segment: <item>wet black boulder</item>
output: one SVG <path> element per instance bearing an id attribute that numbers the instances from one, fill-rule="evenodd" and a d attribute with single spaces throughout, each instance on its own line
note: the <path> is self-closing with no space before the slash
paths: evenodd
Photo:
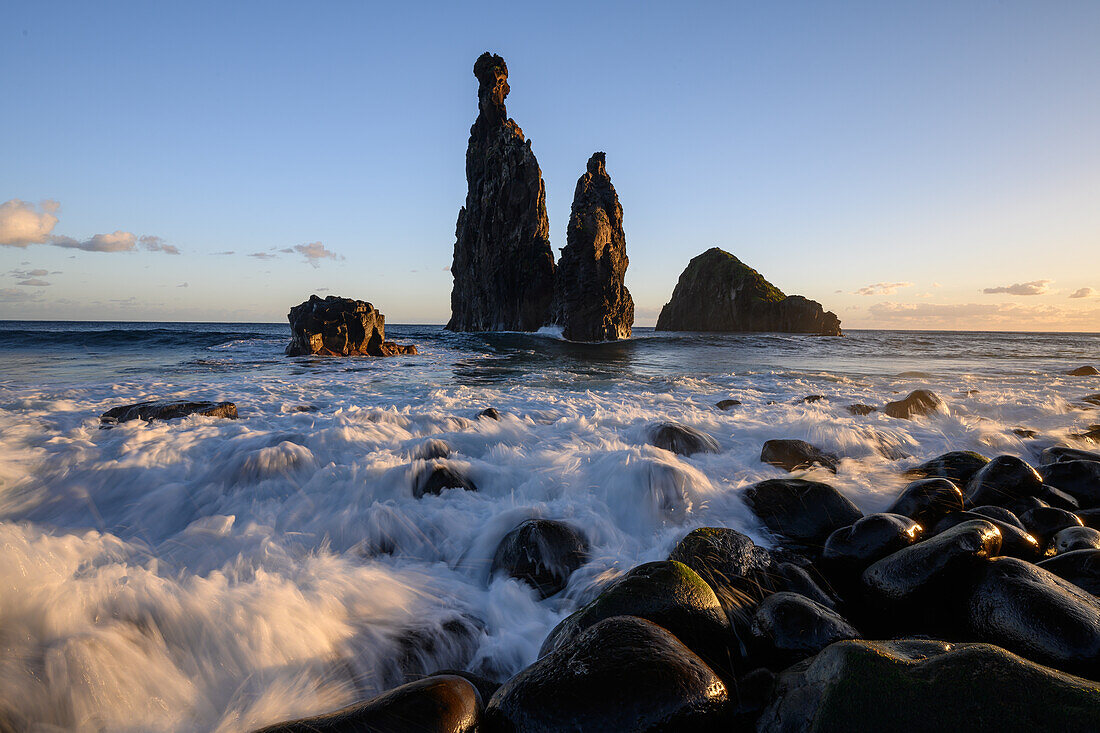
<path id="1" fill-rule="evenodd" d="M 1038 507 L 1029 510 L 1020 515 L 1020 520 L 1029 533 L 1036 538 L 1040 545 L 1046 547 L 1057 532 L 1070 527 L 1084 525 L 1077 515 L 1064 510 L 1053 507 Z"/>
<path id="2" fill-rule="evenodd" d="M 752 625 L 752 645 L 754 658 L 772 669 L 784 669 L 792 664 L 815 654 L 836 641 L 861 638 L 859 632 L 836 612 L 799 594 L 790 592 L 780 592 L 770 596 L 759 605 L 754 613 Z"/>
<path id="3" fill-rule="evenodd" d="M 850 526 L 838 529 L 828 537 L 821 555 L 820 566 L 836 587 L 842 591 L 856 586 L 863 571 L 873 563 L 918 541 L 923 533 L 923 528 L 915 521 L 899 514 L 879 513 L 865 516 Z"/>
<path id="4" fill-rule="evenodd" d="M 673 634 L 721 675 L 730 676 L 737 660 L 736 641 L 729 621 L 715 593 L 699 575 L 684 564 L 676 561 L 657 561 L 636 566 L 610 585 L 592 601 L 559 623 L 548 635 L 539 652 L 541 657 L 560 648 L 579 636 L 585 630 L 604 619 L 624 615 L 637 616 L 658 624 Z"/>
<path id="5" fill-rule="evenodd" d="M 483 410 L 476 415 L 477 419 L 489 419 L 497 421 L 502 420 L 502 413 L 494 407 L 490 407 Z"/>
<path id="6" fill-rule="evenodd" d="M 1084 460 L 1087 461 L 1100 462 L 1100 453 L 1078 449 L 1062 446 L 1053 446 L 1043 450 L 1039 460 L 1040 466 L 1044 466 L 1054 463 L 1068 461 Z"/>
<path id="7" fill-rule="evenodd" d="M 235 403 L 179 400 L 174 401 L 165 400 L 161 401 L 147 401 L 113 408 L 102 414 L 100 418 L 103 427 L 138 419 L 145 421 L 178 419 L 192 415 L 233 419 L 238 419 L 238 412 Z"/>
<path id="8" fill-rule="evenodd" d="M 905 419 L 911 419 L 916 416 L 923 416 L 942 408 L 943 401 L 930 390 L 919 389 L 911 392 L 902 400 L 887 403 L 884 408 L 885 414 L 891 417 Z"/>
<path id="9" fill-rule="evenodd" d="M 723 399 L 716 403 L 716 407 L 721 410 L 725 411 L 742 404 L 741 400 L 731 399 Z"/>
<path id="10" fill-rule="evenodd" d="M 781 579 L 776 572 L 774 559 L 768 550 L 758 546 L 746 535 L 729 528 L 704 527 L 691 530 L 674 548 L 667 559 L 683 563 L 697 573 L 712 589 L 728 614 L 736 614 L 753 605 L 781 586 Z"/>
<path id="11" fill-rule="evenodd" d="M 1058 532 L 1051 540 L 1051 549 L 1058 554 L 1067 553 L 1080 550 L 1087 550 L 1100 549 L 1100 531 L 1089 527 L 1081 526 L 1077 527 L 1069 527 Z"/>
<path id="12" fill-rule="evenodd" d="M 989 459 L 975 452 L 969 451 L 953 451 L 939 455 L 909 470 L 910 474 L 927 478 L 946 478 L 960 487 L 965 487 L 977 472 L 989 463 Z"/>
<path id="13" fill-rule="evenodd" d="M 1080 588 L 1050 572 L 1022 560 L 1004 557 L 992 560 L 979 567 L 970 586 L 966 603 L 968 628 L 977 640 L 995 644 L 1034 661 L 1094 679 L 1100 674 L 1100 600 Z"/>
<path id="14" fill-rule="evenodd" d="M 648 434 L 649 442 L 653 445 L 680 455 L 688 456 L 698 453 L 719 453 L 719 446 L 716 440 L 708 434 L 685 425 L 670 422 L 656 425 L 650 428 Z"/>
<path id="15" fill-rule="evenodd" d="M 358 731 L 370 731 L 374 733 L 396 733 L 414 730 L 426 733 L 472 733 L 478 728 L 482 700 L 475 686 L 461 676 L 441 675 L 426 678 L 402 685 L 370 700 L 329 714 L 269 726 L 256 733 L 352 733 Z"/>
<path id="16" fill-rule="evenodd" d="M 911 518 L 928 530 L 947 514 L 963 510 L 964 499 L 961 491 L 953 481 L 945 478 L 924 478 L 909 483 L 895 501 L 886 511 L 892 514 L 897 514 Z"/>
<path id="17" fill-rule="evenodd" d="M 1094 366 L 1090 365 L 1086 365 L 1074 369 L 1067 372 L 1068 375 L 1075 376 L 1095 376 L 1100 375 L 1100 371 Z"/>
<path id="18" fill-rule="evenodd" d="M 427 468 L 417 475 L 414 482 L 413 493 L 417 499 L 425 495 L 438 495 L 445 489 L 457 488 L 469 491 L 477 491 L 476 484 L 454 467 L 444 462 L 437 461 L 429 464 Z"/>
<path id="19" fill-rule="evenodd" d="M 967 511 L 1009 524 L 1026 531 L 1025 527 L 1014 512 L 1004 507 L 992 505 L 975 506 Z"/>
<path id="20" fill-rule="evenodd" d="M 979 514 L 972 511 L 964 511 L 949 515 L 936 524 L 931 534 L 939 534 L 956 526 L 976 520 L 983 520 L 993 523 L 1001 533 L 1001 542 L 999 555 L 1011 556 L 1030 561 L 1036 561 L 1042 557 L 1044 549 L 1037 539 L 1015 523 L 1011 523 L 985 514 Z"/>
<path id="21" fill-rule="evenodd" d="M 1043 480 L 1039 473 L 1029 464 L 1016 456 L 1001 455 L 991 460 L 976 473 L 965 486 L 964 497 L 968 507 L 992 504 L 1004 505 L 1026 496 L 1041 497 Z"/>
<path id="22" fill-rule="evenodd" d="M 1092 549 L 1085 549 L 1064 553 L 1038 563 L 1039 567 L 1063 579 L 1094 595 L 1100 595 L 1100 550 Z"/>
<path id="23" fill-rule="evenodd" d="M 790 439 L 767 440 L 762 447 L 760 461 L 790 471 L 809 468 L 815 465 L 821 465 L 836 474 L 838 457 L 802 440 Z"/>
<path id="24" fill-rule="evenodd" d="M 1100 462 L 1089 460 L 1067 460 L 1048 464 L 1040 468 L 1039 472 L 1044 482 L 1061 490 L 1074 497 L 1082 508 L 1092 508 L 1100 506 Z"/>
<path id="25" fill-rule="evenodd" d="M 544 599 L 562 590 L 573 572 L 587 561 L 589 556 L 589 545 L 583 534 L 575 528 L 560 521 L 540 519 L 528 519 L 511 531 L 502 539 L 495 552 L 490 571 L 494 575 L 501 572 L 531 584 Z"/>
<path id="26" fill-rule="evenodd" d="M 746 489 L 743 496 L 748 506 L 770 531 L 798 545 L 820 548 L 831 533 L 837 529 L 850 525 L 862 517 L 860 510 L 837 490 L 828 484 L 798 479 L 773 479 L 758 483 Z"/>
<path id="27" fill-rule="evenodd" d="M 856 403 L 846 406 L 846 409 L 850 414 L 858 416 L 865 416 L 877 411 L 876 407 L 869 405 L 860 403 Z"/>
<path id="28" fill-rule="evenodd" d="M 704 662 L 669 631 L 649 621 L 629 616 L 615 616 L 596 623 L 565 644 L 544 656 L 505 683 L 492 697 L 485 710 L 486 729 L 496 732 L 607 731 L 686 731 L 710 729 L 729 703 L 727 687 Z"/>

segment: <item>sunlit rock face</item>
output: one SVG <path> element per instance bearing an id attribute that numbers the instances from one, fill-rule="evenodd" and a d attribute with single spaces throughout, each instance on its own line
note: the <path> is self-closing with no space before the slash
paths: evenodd
<path id="1" fill-rule="evenodd" d="M 797 295 L 787 296 L 756 271 L 731 254 L 715 247 L 692 259 L 681 275 L 669 303 L 664 306 L 656 324 L 656 330 L 731 332 L 778 332 L 841 335 L 840 322 L 835 314 L 824 310 L 819 303 Z"/>
<path id="2" fill-rule="evenodd" d="M 558 266 L 550 323 L 562 327 L 564 338 L 574 341 L 607 341 L 630 338 L 634 315 L 633 299 L 624 283 L 625 273 L 629 263 L 622 223 L 623 213 L 617 194 L 605 167 L 605 153 L 596 151 L 589 159 L 586 172 L 578 179 L 567 234 L 567 245 L 563 250 Z"/>
<path id="3" fill-rule="evenodd" d="M 546 211 L 544 186 L 539 165 L 520 127 L 508 117 L 504 101 L 509 92 L 507 65 L 501 57 L 486 52 L 477 59 L 473 71 L 479 83 L 479 115 L 471 129 L 466 160 L 468 191 L 465 205 L 459 212 L 452 270 L 454 282 L 451 298 L 452 316 L 446 328 L 453 331 L 534 331 L 545 324 L 553 295 L 555 266 L 549 239 L 549 224 Z"/>
<path id="4" fill-rule="evenodd" d="M 385 340 L 385 316 L 370 303 L 331 295 L 323 299 L 313 294 L 309 300 L 291 309 L 288 315 L 292 336 L 285 353 L 289 356 L 318 355 L 323 356 L 389 356 L 418 353 L 415 346 L 394 344 Z"/>

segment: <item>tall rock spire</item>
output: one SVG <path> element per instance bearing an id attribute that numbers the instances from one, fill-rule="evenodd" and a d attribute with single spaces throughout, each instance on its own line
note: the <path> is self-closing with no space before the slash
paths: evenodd
<path id="1" fill-rule="evenodd" d="M 567 234 L 567 246 L 563 248 L 558 268 L 554 298 L 551 308 L 550 323 L 563 327 L 563 337 L 574 341 L 605 341 L 629 338 L 634 318 L 633 300 L 624 283 L 625 273 L 629 263 L 622 224 L 623 214 L 615 189 L 605 168 L 605 153 L 596 151 L 589 159 L 586 172 L 578 179 Z"/>
<path id="2" fill-rule="evenodd" d="M 545 324 L 554 287 L 554 261 L 549 239 L 549 226 L 545 203 L 545 190 L 539 165 L 520 127 L 506 115 L 505 99 L 509 92 L 507 65 L 501 57 L 487 52 L 478 57 L 473 70 L 479 84 L 478 96 L 479 114 L 471 129 L 466 160 L 468 191 L 465 205 L 459 212 L 452 270 L 451 318 L 446 328 L 453 331 L 536 330 Z"/>

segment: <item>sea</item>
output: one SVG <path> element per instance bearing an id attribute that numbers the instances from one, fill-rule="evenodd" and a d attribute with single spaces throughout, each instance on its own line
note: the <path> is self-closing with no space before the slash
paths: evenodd
<path id="1" fill-rule="evenodd" d="M 381 359 L 286 357 L 287 324 L 44 322 L 4 322 L 0 327 L 0 729 L 47 731 L 248 731 L 273 722 L 333 710 L 439 669 L 465 669 L 501 681 L 534 661 L 547 631 L 612 580 L 639 563 L 662 559 L 685 533 L 698 526 L 734 527 L 767 547 L 775 543 L 743 503 L 742 489 L 763 479 L 792 475 L 758 460 L 764 440 L 798 438 L 842 456 L 836 476 L 819 468 L 792 474 L 830 482 L 866 512 L 885 510 L 906 482 L 905 470 L 949 449 L 1035 458 L 1044 447 L 1060 442 L 1090 447 L 1076 436 L 1100 421 L 1100 412 L 1080 398 L 1100 391 L 1100 378 L 1067 376 L 1068 369 L 1100 362 L 1100 334 L 850 331 L 840 338 L 777 334 L 687 334 L 638 329 L 628 341 L 588 345 L 565 342 L 553 333 L 453 334 L 437 326 L 391 325 L 386 338 L 416 345 L 421 354 Z M 572 575 L 565 591 L 543 600 L 523 582 L 489 574 L 496 545 L 515 525 L 532 516 L 562 520 L 583 531 L 591 546 L 591 560 Z M 153 399 L 228 400 L 237 404 L 239 420 L 198 417 L 101 429 L 99 415 L 115 406 Z M 412 486 L 428 465 L 415 451 L 433 437 L 453 448 L 447 463 L 478 486 L 414 499 Z M 713 435 L 721 452 L 681 457 L 648 444 L 651 427 L 672 420 Z M 912 421 L 887 417 L 880 407 L 918 388 L 931 389 L 945 401 L 942 411 Z M 879 406 L 878 412 L 856 417 L 845 408 L 853 402 Z M 476 417 L 489 406 L 503 413 L 500 421 Z M 742 402 L 726 412 L 714 405 L 724 398 Z"/>

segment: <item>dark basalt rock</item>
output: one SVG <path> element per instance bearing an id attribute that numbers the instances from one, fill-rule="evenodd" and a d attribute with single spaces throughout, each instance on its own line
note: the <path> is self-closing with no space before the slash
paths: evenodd
<path id="1" fill-rule="evenodd" d="M 555 270 L 545 203 L 545 189 L 537 160 L 520 127 L 506 115 L 505 99 L 509 92 L 507 65 L 501 57 L 486 52 L 477 59 L 473 72 L 478 81 L 479 114 L 471 129 L 466 158 L 467 197 L 458 217 L 452 271 L 454 285 L 451 296 L 451 318 L 446 327 L 453 331 L 536 331 L 546 322 L 553 293 Z"/>
<path id="2" fill-rule="evenodd" d="M 498 421 L 502 419 L 502 413 L 495 408 L 489 407 L 478 413 L 476 417 L 480 419 L 484 418 Z"/>
<path id="3" fill-rule="evenodd" d="M 451 669 L 442 669 L 432 673 L 429 677 L 437 677 L 443 675 L 448 675 L 461 677 L 471 683 L 477 690 L 483 702 L 487 702 L 502 684 L 477 674 L 465 670 Z"/>
<path id="4" fill-rule="evenodd" d="M 567 234 L 567 246 L 562 249 L 557 268 L 554 296 L 550 311 L 549 325 L 561 325 L 563 338 L 573 341 L 598 342 L 629 338 L 634 318 L 634 303 L 623 281 L 629 262 L 622 223 L 623 213 L 614 187 L 605 167 L 605 153 L 597 152 L 592 155 L 587 164 L 587 170 L 577 182 Z"/>
<path id="5" fill-rule="evenodd" d="M 649 442 L 653 445 L 680 455 L 688 456 L 698 453 L 718 453 L 720 449 L 716 440 L 708 434 L 685 425 L 670 422 L 652 426 L 649 430 Z"/>
<path id="6" fill-rule="evenodd" d="M 425 460 L 440 459 L 447 458 L 451 452 L 450 446 L 444 441 L 440 439 L 429 439 L 415 448 L 411 454 L 413 458 Z"/>
<path id="7" fill-rule="evenodd" d="M 442 664 L 453 667 L 465 667 L 473 659 L 485 631 L 485 622 L 468 614 L 453 612 L 448 619 L 403 629 L 394 636 L 394 651 L 383 659 L 387 665 L 377 681 L 385 688 L 422 678 L 426 673 Z"/>
<path id="8" fill-rule="evenodd" d="M 879 607 L 911 618 L 925 616 L 938 611 L 949 602 L 958 582 L 977 565 L 1000 553 L 1001 533 L 992 522 L 978 520 L 965 522 L 928 539 L 898 551 L 872 564 L 862 575 L 862 582 L 869 599 Z"/>
<path id="9" fill-rule="evenodd" d="M 846 409 L 850 413 L 857 416 L 865 416 L 877 411 L 878 408 L 873 406 L 860 403 L 847 405 Z"/>
<path id="10" fill-rule="evenodd" d="M 970 589 L 967 601 L 967 619 L 969 628 L 978 640 L 992 643 L 1040 663 L 1095 679 L 1100 671 L 1100 600 L 1076 586 L 1039 567 L 1015 558 L 996 558 L 980 567 Z"/>
<path id="11" fill-rule="evenodd" d="M 1042 546 L 1046 547 L 1057 532 L 1068 527 L 1079 526 L 1083 524 L 1080 518 L 1076 515 L 1067 511 L 1053 507 L 1039 507 L 1027 511 L 1020 515 L 1020 521 L 1031 535 L 1035 537 Z"/>
<path id="12" fill-rule="evenodd" d="M 813 404 L 827 399 L 824 395 L 814 394 L 812 395 L 808 395 L 798 400 L 796 400 L 794 404 Z"/>
<path id="13" fill-rule="evenodd" d="M 417 354 L 415 346 L 401 346 L 385 340 L 385 320 L 383 315 L 368 302 L 333 296 L 322 299 L 312 294 L 308 301 L 291 308 L 288 317 L 292 333 L 291 341 L 286 350 L 287 356 L 391 356 L 399 354 Z"/>
<path id="14" fill-rule="evenodd" d="M 490 699 L 484 715 L 487 730 L 544 732 L 559 731 L 678 731 L 707 730 L 724 711 L 728 698 L 727 687 L 704 662 L 669 631 L 641 618 L 617 616 L 594 624 L 575 639 L 543 657 L 505 683 Z"/>
<path id="15" fill-rule="evenodd" d="M 1037 566 L 1051 573 L 1094 595 L 1100 595 L 1100 550 L 1092 549 L 1084 549 L 1063 553 L 1039 563 Z"/>
<path id="16" fill-rule="evenodd" d="M 925 528 L 930 528 L 949 513 L 963 511 L 964 501 L 962 493 L 955 483 L 945 478 L 926 478 L 914 481 L 907 485 L 891 507 L 887 509 L 887 513 L 903 515 L 913 519 Z"/>
<path id="17" fill-rule="evenodd" d="M 835 530 L 827 539 L 821 557 L 821 566 L 838 587 L 855 587 L 862 572 L 873 563 L 912 544 L 920 539 L 924 531 L 921 525 L 909 518 L 896 514 L 881 513 L 867 515 L 850 526 Z"/>
<path id="18" fill-rule="evenodd" d="M 560 521 L 537 519 L 530 519 L 525 521 L 506 535 L 497 547 L 492 563 L 490 573 L 504 572 L 511 577 L 525 581 L 534 587 L 543 599 L 563 590 L 571 573 L 588 561 L 589 545 L 583 534 L 573 527 Z"/>
<path id="19" fill-rule="evenodd" d="M 1043 556 L 1043 548 L 1037 539 L 1013 522 L 1009 522 L 993 517 L 971 511 L 952 513 L 939 521 L 932 530 L 932 534 L 939 534 L 959 525 L 976 520 L 983 520 L 993 523 L 1001 533 L 1001 545 L 999 554 L 1010 556 L 1034 562 Z"/>
<path id="20" fill-rule="evenodd" d="M 446 463 L 437 461 L 430 464 L 425 471 L 421 472 L 416 478 L 413 491 L 414 497 L 419 498 L 425 495 L 439 495 L 444 489 L 457 488 L 469 491 L 478 491 L 477 486 L 472 480 L 460 473 L 454 468 Z"/>
<path id="21" fill-rule="evenodd" d="M 1026 531 L 1025 527 L 1017 516 L 1010 510 L 1000 506 L 990 505 L 985 505 L 969 509 L 970 512 L 976 514 L 1006 523 Z"/>
<path id="22" fill-rule="evenodd" d="M 1049 507 L 1050 505 L 1036 497 L 1022 497 L 1007 504 L 1006 508 L 1013 512 L 1018 517 L 1022 517 L 1023 514 L 1033 509 Z"/>
<path id="23" fill-rule="evenodd" d="M 832 593 L 833 589 L 813 565 L 801 565 L 790 562 L 779 562 L 775 567 L 777 590 L 784 590 L 798 594 L 810 599 L 823 606 L 835 610 L 837 606 L 837 599 Z"/>
<path id="24" fill-rule="evenodd" d="M 1081 520 L 1084 526 L 1092 527 L 1096 529 L 1100 529 L 1100 508 L 1093 508 L 1091 509 L 1082 509 L 1074 512 Z"/>
<path id="25" fill-rule="evenodd" d="M 733 529 L 706 527 L 692 530 L 674 547 L 668 560 L 681 562 L 697 573 L 714 591 L 727 614 L 735 618 L 748 607 L 760 601 L 770 593 L 782 587 L 782 580 L 777 574 L 773 557 L 769 551 L 756 545 L 750 538 Z"/>
<path id="26" fill-rule="evenodd" d="M 938 410 L 943 405 L 943 401 L 930 390 L 919 389 L 911 392 L 902 400 L 887 403 L 884 409 L 885 414 L 891 417 L 905 419 L 911 419 L 915 416 L 923 416 Z"/>
<path id="27" fill-rule="evenodd" d="M 816 464 L 822 466 L 836 474 L 837 469 L 838 457 L 801 440 L 787 439 L 765 441 L 759 458 L 763 462 L 790 471 L 811 467 Z"/>
<path id="28" fill-rule="evenodd" d="M 828 484 L 798 479 L 773 479 L 758 483 L 746 489 L 743 496 L 749 507 L 770 531 L 794 543 L 819 548 L 833 531 L 852 524 L 862 517 L 860 510 L 849 500 Z"/>
<path id="29" fill-rule="evenodd" d="M 1100 531 L 1089 527 L 1080 526 L 1065 528 L 1054 535 L 1051 541 L 1051 547 L 1058 555 L 1075 551 L 1100 549 Z"/>
<path id="30" fill-rule="evenodd" d="M 1041 467 L 1054 463 L 1082 460 L 1085 461 L 1100 462 L 1100 453 L 1072 448 L 1063 446 L 1053 446 L 1042 451 L 1039 461 Z"/>
<path id="31" fill-rule="evenodd" d="M 1002 455 L 991 460 L 974 475 L 966 486 L 964 495 L 967 506 L 985 505 L 989 504 L 1004 505 L 1025 496 L 1041 497 L 1043 479 L 1035 469 L 1023 460 L 1014 456 Z"/>
<path id="32" fill-rule="evenodd" d="M 233 419 L 239 418 L 235 403 L 230 402 L 182 401 L 149 401 L 112 408 L 100 416 L 102 427 L 138 419 L 146 421 L 175 419 L 195 415 Z"/>
<path id="33" fill-rule="evenodd" d="M 724 411 L 736 406 L 740 406 L 742 403 L 741 401 L 734 399 L 725 399 L 716 403 L 716 407 Z"/>
<path id="34" fill-rule="evenodd" d="M 1089 365 L 1085 365 L 1074 369 L 1067 372 L 1068 375 L 1075 376 L 1096 376 L 1100 375 L 1100 371 L 1096 367 Z"/>
<path id="35" fill-rule="evenodd" d="M 1096 684 L 1036 664 L 997 647 L 986 644 L 950 644 L 942 641 L 896 640 L 892 641 L 841 641 L 779 675 L 774 698 L 758 719 L 756 730 L 786 733 L 824 733 L 828 731 L 964 731 L 995 730 L 999 733 L 1032 733 L 1045 730 L 1083 731 L 1100 730 L 1100 697 Z"/>
<path id="36" fill-rule="evenodd" d="M 836 612 L 797 593 L 781 592 L 767 597 L 758 607 L 753 617 L 752 630 L 755 655 L 763 660 L 773 669 L 783 669 L 798 661 L 815 654 L 836 641 L 861 638 L 859 632 Z"/>
<path id="37" fill-rule="evenodd" d="M 989 459 L 977 453 L 969 451 L 952 451 L 936 457 L 912 469 L 907 473 L 928 478 L 946 478 L 960 487 L 965 487 L 976 473 L 988 463 Z"/>
<path id="38" fill-rule="evenodd" d="M 549 633 L 539 652 L 540 657 L 560 649 L 596 623 L 615 616 L 636 616 L 656 623 L 673 634 L 721 676 L 728 677 L 733 673 L 735 659 L 731 658 L 730 647 L 736 642 L 729 621 L 715 593 L 698 574 L 682 563 L 671 561 L 657 561 L 636 566 L 606 588 L 597 598 L 562 621 Z"/>
<path id="39" fill-rule="evenodd" d="M 788 332 L 840 336 L 840 320 L 831 312 L 824 311 L 820 304 L 799 296 L 786 296 L 756 271 L 744 264 L 733 255 L 715 247 L 692 259 L 681 275 L 670 300 L 662 309 L 656 325 L 657 331 L 766 332 Z"/>
<path id="40" fill-rule="evenodd" d="M 1039 474 L 1045 483 L 1057 488 L 1075 498 L 1084 509 L 1100 506 L 1100 462 L 1089 460 L 1066 460 L 1049 464 L 1040 468 Z"/>
<path id="41" fill-rule="evenodd" d="M 400 686 L 368 701 L 325 715 L 265 727 L 256 733 L 351 733 L 355 731 L 368 731 L 382 733 L 395 733 L 414 730 L 426 733 L 472 733 L 478 728 L 482 700 L 476 688 L 467 680 L 455 675 L 440 675 L 426 678 Z"/>

